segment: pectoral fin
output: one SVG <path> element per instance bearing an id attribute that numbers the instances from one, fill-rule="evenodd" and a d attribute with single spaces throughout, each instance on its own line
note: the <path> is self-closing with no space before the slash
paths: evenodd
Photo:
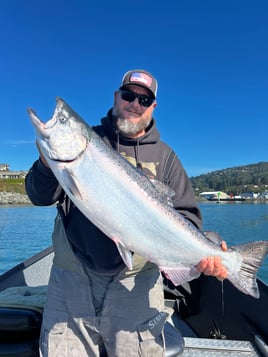
<path id="1" fill-rule="evenodd" d="M 129 270 L 132 270 L 133 266 L 132 265 L 132 253 L 127 249 L 119 242 L 117 240 L 113 239 L 117 247 L 122 259 Z"/>
<path id="2" fill-rule="evenodd" d="M 63 172 L 64 183 L 66 187 L 72 195 L 82 200 L 83 198 L 81 193 L 79 189 L 74 177 L 70 171 L 66 169 L 64 169 Z"/>

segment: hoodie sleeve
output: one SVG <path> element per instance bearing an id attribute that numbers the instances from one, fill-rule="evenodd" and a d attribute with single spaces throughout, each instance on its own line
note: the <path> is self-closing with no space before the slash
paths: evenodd
<path id="1" fill-rule="evenodd" d="M 42 164 L 40 160 L 35 161 L 33 165 L 29 171 L 25 179 L 25 188 L 28 196 L 31 201 L 34 205 L 41 206 L 46 206 L 51 205 L 58 201 L 63 193 L 64 193 L 56 178 L 52 172 L 51 169 Z"/>
<path id="2" fill-rule="evenodd" d="M 180 161 L 176 155 L 173 166 L 171 170 L 169 187 L 175 192 L 175 196 L 173 198 L 173 204 L 175 209 L 186 218 L 194 224 L 197 228 L 202 229 L 202 219 L 201 212 L 198 206 L 192 187 L 191 183 Z"/>

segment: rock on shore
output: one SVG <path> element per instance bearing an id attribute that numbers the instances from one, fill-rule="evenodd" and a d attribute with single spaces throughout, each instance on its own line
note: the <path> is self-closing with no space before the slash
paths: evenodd
<path id="1" fill-rule="evenodd" d="M 31 203 L 27 195 L 13 192 L 7 192 L 4 191 L 0 192 L 0 205 L 12 205 L 27 204 L 31 204 Z"/>

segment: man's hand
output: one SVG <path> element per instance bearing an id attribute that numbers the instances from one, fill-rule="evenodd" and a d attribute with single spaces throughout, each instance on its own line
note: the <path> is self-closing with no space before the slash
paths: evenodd
<path id="1" fill-rule="evenodd" d="M 197 270 L 206 275 L 214 276 L 220 280 L 226 279 L 227 275 L 227 271 L 225 267 L 222 264 L 221 258 L 218 256 L 212 257 L 214 256 L 210 256 L 210 257 L 202 259 L 197 266 L 196 265 Z M 225 241 L 221 241 L 221 247 L 223 251 L 227 251 L 227 245 Z"/>

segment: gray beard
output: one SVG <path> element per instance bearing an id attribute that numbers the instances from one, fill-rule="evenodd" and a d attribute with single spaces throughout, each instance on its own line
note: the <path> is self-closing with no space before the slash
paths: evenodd
<path id="1" fill-rule="evenodd" d="M 148 120 L 144 122 L 134 123 L 126 119 L 117 118 L 116 121 L 116 125 L 119 131 L 119 132 L 128 137 L 135 136 L 139 133 L 146 129 L 149 125 L 151 121 L 151 119 L 148 119 Z"/>

